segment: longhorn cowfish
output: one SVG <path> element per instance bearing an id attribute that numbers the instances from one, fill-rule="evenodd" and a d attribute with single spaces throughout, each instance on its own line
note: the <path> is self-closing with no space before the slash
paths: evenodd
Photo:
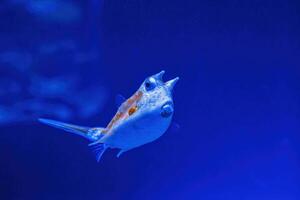
<path id="1" fill-rule="evenodd" d="M 146 78 L 137 91 L 128 99 L 122 103 L 117 112 L 109 123 L 105 128 L 99 127 L 86 127 L 70 124 L 48 119 L 39 119 L 39 121 L 48 125 L 82 136 L 91 141 L 89 145 L 95 150 L 97 162 L 99 161 L 107 148 L 118 148 L 120 150 L 116 157 L 127 151 L 153 141 L 157 139 L 165 133 L 171 122 L 174 111 L 174 107 L 172 95 L 172 91 L 179 78 L 177 77 L 164 83 L 162 79 L 165 71 L 158 72 L 159 73 Z"/>

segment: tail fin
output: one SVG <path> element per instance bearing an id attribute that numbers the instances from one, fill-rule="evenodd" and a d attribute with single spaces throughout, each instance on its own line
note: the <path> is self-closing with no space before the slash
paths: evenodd
<path id="1" fill-rule="evenodd" d="M 57 121 L 53 120 L 40 118 L 39 121 L 50 126 L 64 130 L 68 132 L 77 134 L 86 138 L 89 140 L 94 142 L 98 140 L 103 136 L 102 132 L 103 128 L 94 128 L 86 127 L 70 124 Z"/>

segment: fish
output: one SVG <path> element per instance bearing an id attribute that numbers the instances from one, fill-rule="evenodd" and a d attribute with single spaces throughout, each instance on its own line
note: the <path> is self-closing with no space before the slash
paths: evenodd
<path id="1" fill-rule="evenodd" d="M 175 85 L 179 79 L 179 76 L 166 82 L 163 81 L 164 69 L 162 71 L 146 78 L 135 93 L 121 104 L 116 113 L 106 127 L 88 127 L 71 124 L 49 119 L 39 118 L 39 121 L 47 125 L 67 131 L 81 136 L 89 140 L 90 142 L 89 146 L 92 148 L 96 155 L 96 160 L 99 162 L 104 153 L 108 149 L 119 149 L 117 156 L 118 157 L 123 153 L 151 142 L 155 141 L 165 133 L 171 123 L 174 112 L 173 91 Z"/>

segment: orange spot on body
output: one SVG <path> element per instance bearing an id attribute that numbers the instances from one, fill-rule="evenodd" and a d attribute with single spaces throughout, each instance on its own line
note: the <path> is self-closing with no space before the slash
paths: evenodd
<path id="1" fill-rule="evenodd" d="M 122 109 L 120 110 L 119 108 L 119 110 L 113 118 L 108 125 L 104 131 L 103 129 L 103 133 L 106 133 L 120 120 L 127 118 L 125 114 L 126 113 L 128 113 L 129 116 L 136 112 L 138 109 L 138 107 L 136 105 L 137 103 L 141 98 L 143 94 L 141 91 L 139 91 L 137 92 L 125 102 L 122 105 Z M 133 105 L 134 103 L 134 107 Z"/>
<path id="2" fill-rule="evenodd" d="M 129 116 L 136 112 L 138 108 L 136 107 L 138 106 L 134 106 L 132 107 L 128 110 L 128 114 Z"/>

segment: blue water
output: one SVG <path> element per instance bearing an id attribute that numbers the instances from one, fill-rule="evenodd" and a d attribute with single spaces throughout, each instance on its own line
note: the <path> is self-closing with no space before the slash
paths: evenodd
<path id="1" fill-rule="evenodd" d="M 265 0 L 225 1 L 199 0 L 68 0 L 4 0 L 0 7 L 0 200 L 101 199 L 179 199 L 230 200 L 300 200 L 300 135 L 300 58 L 300 4 L 296 1 Z M 125 153 L 120 158 L 116 158 L 116 150 L 107 151 L 100 163 L 96 162 L 84 139 L 40 124 L 35 120 L 39 117 L 46 117 L 88 126 L 106 126 L 116 111 L 115 98 L 119 93 L 127 97 L 134 93 L 144 79 L 161 70 L 166 70 L 165 80 L 179 76 L 180 80 L 174 90 L 175 115 L 174 120 L 178 125 L 169 129 L 163 136 L 154 142 Z"/>

